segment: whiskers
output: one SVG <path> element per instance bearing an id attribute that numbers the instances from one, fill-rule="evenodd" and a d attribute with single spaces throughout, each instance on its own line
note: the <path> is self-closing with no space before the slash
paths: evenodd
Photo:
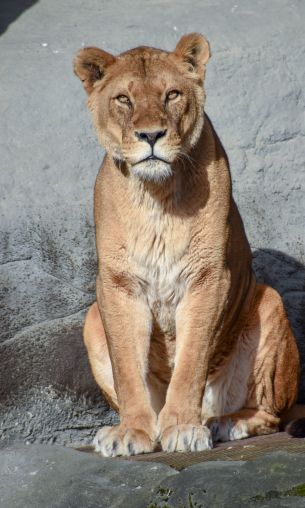
<path id="1" fill-rule="evenodd" d="M 186 164 L 189 164 L 194 171 L 197 172 L 196 160 L 189 154 L 182 150 L 177 154 L 176 159 L 177 160 L 182 163 L 184 171 L 185 169 L 186 171 Z"/>
<path id="2" fill-rule="evenodd" d="M 121 158 L 117 158 L 117 156 L 113 156 L 113 159 L 116 166 L 123 174 L 125 171 L 125 161 Z"/>

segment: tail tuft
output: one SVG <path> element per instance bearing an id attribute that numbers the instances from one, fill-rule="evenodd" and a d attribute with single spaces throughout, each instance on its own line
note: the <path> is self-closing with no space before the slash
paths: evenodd
<path id="1" fill-rule="evenodd" d="M 286 426 L 285 431 L 293 437 L 300 438 L 304 438 L 305 436 L 305 418 L 300 418 L 292 421 Z"/>

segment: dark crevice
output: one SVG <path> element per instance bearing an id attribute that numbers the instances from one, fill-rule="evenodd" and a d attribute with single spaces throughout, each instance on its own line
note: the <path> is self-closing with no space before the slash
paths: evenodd
<path id="1" fill-rule="evenodd" d="M 28 256 L 28 257 L 21 258 L 9 260 L 4 262 L 0 263 L 0 267 L 10 264 L 15 263 L 26 261 L 32 260 L 32 256 Z"/>

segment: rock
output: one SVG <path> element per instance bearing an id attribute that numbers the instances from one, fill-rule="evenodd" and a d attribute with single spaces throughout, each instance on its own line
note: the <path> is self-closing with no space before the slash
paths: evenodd
<path id="1" fill-rule="evenodd" d="M 183 471 L 177 476 L 170 477 L 162 481 L 156 494 L 149 508 L 175 508 L 179 506 L 186 508 L 203 508 L 203 506 L 244 508 L 245 506 L 270 507 L 289 507 L 293 508 L 304 507 L 305 486 L 304 481 L 304 455 L 294 455 L 283 452 L 276 452 L 248 462 L 238 461 L 224 461 L 208 462 L 192 466 Z"/>
<path id="2" fill-rule="evenodd" d="M 1 451 L 0 474 L 0 508 L 77 508 L 81 507 L 92 508 L 202 508 L 206 506 L 243 508 L 247 506 L 264 507 L 288 507 L 293 508 L 304 507 L 305 486 L 304 481 L 304 454 L 296 455 L 283 452 L 272 453 L 250 462 L 236 461 L 223 461 L 207 462 L 192 466 L 179 473 L 170 467 L 152 462 L 141 462 L 118 459 L 102 458 L 95 454 L 83 453 L 64 447 L 43 445 L 12 446 Z"/>
<path id="3" fill-rule="evenodd" d="M 304 176 L 305 154 L 304 81 L 305 36 L 303 24 L 305 4 L 288 0 L 263 2 L 248 0 L 235 4 L 220 0 L 210 3 L 194 0 L 187 10 L 185 0 L 170 2 L 131 0 L 115 2 L 92 0 L 88 9 L 81 0 L 49 0 L 14 2 L 4 0 L 1 7 L 0 48 L 2 74 L 0 142 L 1 158 L 0 213 L 0 314 L 2 327 L 0 333 L 0 412 L 3 443 L 16 439 L 48 442 L 54 438 L 56 442 L 89 441 L 100 424 L 114 421 L 115 417 L 99 394 L 91 375 L 81 336 L 84 313 L 95 297 L 95 276 L 96 266 L 92 209 L 93 185 L 103 153 L 96 140 L 82 87 L 71 71 L 73 55 L 83 45 L 96 45 L 115 53 L 144 43 L 172 50 L 182 34 L 192 31 L 203 32 L 211 42 L 213 56 L 208 65 L 206 85 L 207 97 L 206 109 L 228 153 L 231 163 L 234 191 L 255 254 L 254 265 L 260 280 L 272 283 L 282 294 L 305 362 L 305 321 Z M 300 400 L 305 400 L 305 384 L 302 378 Z"/>
<path id="4" fill-rule="evenodd" d="M 0 508 L 78 508 L 82 507 L 91 508 L 108 508 L 112 507 L 133 508 L 143 508 L 149 500 L 155 487 L 159 485 L 160 481 L 168 477 L 177 475 L 176 471 L 162 464 L 142 463 L 132 463 L 124 460 L 110 459 L 104 459 L 63 447 L 42 445 L 31 445 L 33 446 L 8 448 L 1 452 L 0 475 Z"/>

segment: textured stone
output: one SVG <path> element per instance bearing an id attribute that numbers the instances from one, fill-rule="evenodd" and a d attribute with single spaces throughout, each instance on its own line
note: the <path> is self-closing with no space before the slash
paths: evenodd
<path id="1" fill-rule="evenodd" d="M 104 459 L 59 446 L 33 445 L 34 446 L 9 448 L 1 452 L 0 475 L 0 508 L 108 508 L 112 507 L 133 508 L 144 508 L 152 495 L 155 487 L 159 485 L 160 481 L 168 477 L 177 475 L 176 471 L 164 465 L 148 463 L 132 463 L 122 460 Z"/>
<path id="2" fill-rule="evenodd" d="M 273 453 L 250 462 L 236 461 L 226 461 L 208 462 L 190 467 L 179 473 L 166 465 L 147 462 L 133 462 L 117 459 L 106 459 L 95 455 L 79 452 L 65 447 L 42 445 L 13 446 L 1 451 L 0 474 L 0 508 L 111 508 L 180 508 L 227 507 L 242 508 L 246 506 L 265 507 L 284 507 L 295 508 L 304 507 L 305 488 L 304 479 L 304 455 L 293 455 L 282 452 Z"/>
<path id="3" fill-rule="evenodd" d="M 304 481 L 304 455 L 292 455 L 282 452 L 276 452 L 248 462 L 221 461 L 198 464 L 183 471 L 177 476 L 170 477 L 162 481 L 156 494 L 149 508 L 202 508 L 206 506 L 243 508 L 247 506 L 270 507 L 289 507 L 293 508 L 304 507 L 305 486 Z"/>
<path id="4" fill-rule="evenodd" d="M 2 439 L 6 441 L 14 438 L 48 441 L 53 438 L 65 444 L 71 440 L 87 441 L 102 422 L 114 421 L 115 417 L 99 395 L 91 375 L 81 338 L 81 328 L 85 310 L 94 299 L 95 273 L 95 255 L 92 201 L 94 181 L 103 153 L 96 140 L 82 87 L 72 72 L 72 58 L 77 49 L 84 45 L 96 45 L 114 53 L 142 44 L 171 49 L 182 34 L 192 31 L 204 32 L 210 41 L 213 55 L 208 67 L 206 84 L 207 98 L 206 108 L 224 144 L 231 162 L 234 191 L 255 256 L 254 265 L 260 280 L 268 281 L 282 293 L 305 363 L 305 322 L 304 173 L 305 159 L 304 144 L 305 128 L 304 105 L 305 59 L 304 4 L 296 0 L 248 0 L 238 3 L 221 0 L 210 1 L 192 0 L 161 1 L 123 0 L 117 2 L 91 0 L 90 5 L 80 0 L 22 0 L 18 2 L 3 0 L 1 4 L 0 39 L 1 74 L 0 133 L 1 168 L 0 181 L 0 320 L 0 408 Z M 305 399 L 305 384 L 302 378 L 300 399 Z M 67 408 L 78 405 L 78 414 Z"/>

